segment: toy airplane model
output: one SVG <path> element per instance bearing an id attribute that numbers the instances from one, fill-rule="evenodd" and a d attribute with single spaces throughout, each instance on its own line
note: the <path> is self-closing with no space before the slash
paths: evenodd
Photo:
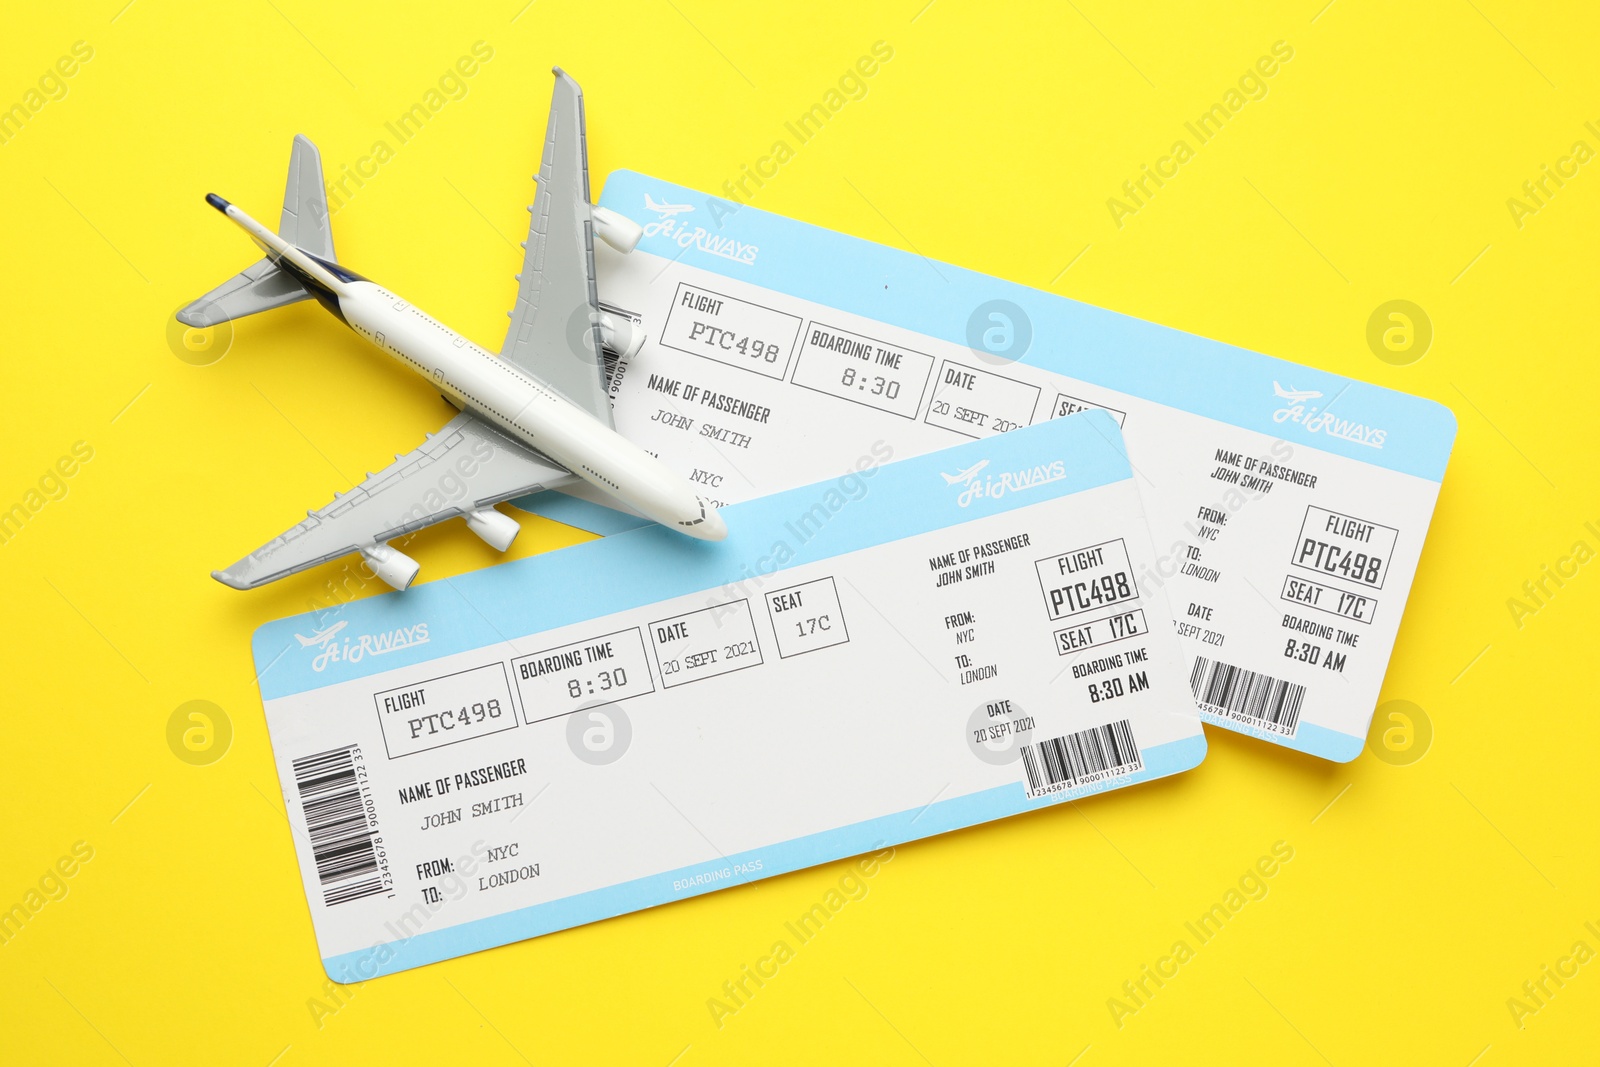
<path id="1" fill-rule="evenodd" d="M 336 263 L 325 205 L 320 157 L 310 140 L 296 136 L 278 234 L 213 193 L 206 200 L 247 232 L 267 256 L 178 312 L 179 321 L 202 328 L 313 297 L 354 331 L 431 382 L 461 411 L 438 432 L 280 536 L 213 577 L 236 589 L 253 588 L 352 552 L 359 552 L 376 574 L 396 589 L 408 588 L 420 565 L 386 542 L 457 516 L 497 551 L 509 548 L 521 526 L 493 505 L 578 476 L 649 518 L 700 540 L 722 540 L 728 531 L 718 512 L 682 478 L 613 428 L 601 347 L 631 356 L 644 336 L 598 308 L 592 238 L 596 233 L 619 251 L 632 252 L 642 232 L 624 216 L 590 205 L 582 95 L 576 82 L 557 68 L 540 173 L 512 320 L 498 358 L 380 286 Z"/>

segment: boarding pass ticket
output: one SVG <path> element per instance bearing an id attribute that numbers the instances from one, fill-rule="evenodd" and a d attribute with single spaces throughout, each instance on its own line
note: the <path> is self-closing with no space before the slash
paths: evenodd
<path id="1" fill-rule="evenodd" d="M 655 525 L 260 628 L 253 640 L 271 739 L 321 954 L 331 978 L 352 982 L 1193 768 L 1206 750 L 1164 592 L 1136 582 L 1155 557 L 1147 521 L 1114 419 L 1096 412 L 902 461 L 888 442 L 871 444 L 840 477 L 728 507 L 729 538 L 710 544 Z"/>
<path id="2" fill-rule="evenodd" d="M 1152 523 L 1158 555 L 1137 573 L 1141 587 L 1168 591 L 1198 706 L 1207 721 L 1335 761 L 1358 756 L 1370 723 L 1455 433 L 1453 414 L 1438 404 L 1236 348 L 828 231 L 626 171 L 608 180 L 602 203 L 642 223 L 645 237 L 630 257 L 597 247 L 599 291 L 614 313 L 630 316 L 649 338 L 612 380 L 617 429 L 692 478 L 711 499 L 736 502 L 840 472 L 875 440 L 909 456 L 1099 407 L 1120 423 Z M 586 489 L 517 501 L 529 509 L 599 532 L 628 525 Z M 966 484 L 981 492 L 989 475 L 978 471 Z"/>

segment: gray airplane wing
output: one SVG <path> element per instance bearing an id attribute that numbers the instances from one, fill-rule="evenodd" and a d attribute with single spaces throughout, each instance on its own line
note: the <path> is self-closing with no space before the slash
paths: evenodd
<path id="1" fill-rule="evenodd" d="M 566 398 L 613 426 L 606 386 L 599 330 L 594 326 L 598 314 L 582 93 L 575 81 L 557 69 L 535 202 L 530 209 L 531 218 L 517 297 L 500 356 L 561 392 Z"/>
<path id="2" fill-rule="evenodd" d="M 307 519 L 224 570 L 213 572 L 213 577 L 236 589 L 248 589 L 497 502 L 569 482 L 571 475 L 470 413 L 461 413 L 409 454 L 397 455 L 394 462 L 318 510 L 308 512 Z"/>

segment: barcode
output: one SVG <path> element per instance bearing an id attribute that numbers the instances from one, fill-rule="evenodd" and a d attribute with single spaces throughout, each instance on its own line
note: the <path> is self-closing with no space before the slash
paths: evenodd
<path id="1" fill-rule="evenodd" d="M 609 390 L 614 383 L 621 354 L 608 346 L 601 344 L 601 353 L 603 362 L 602 371 L 602 380 Z M 602 301 L 597 304 L 598 310 L 614 317 L 630 325 L 635 330 L 641 330 L 640 317 L 634 312 Z"/>
<path id="2" fill-rule="evenodd" d="M 1130 723 L 1127 719 L 1022 746 L 1021 750 L 1030 798 L 1040 794 L 1122 775 L 1142 768 L 1143 764 L 1132 734 Z"/>
<path id="3" fill-rule="evenodd" d="M 379 867 L 376 816 L 368 813 L 366 788 L 357 774 L 356 762 L 360 757 L 358 746 L 352 745 L 294 759 L 292 765 L 325 904 L 331 906 L 384 892 L 388 888 Z"/>
<path id="4" fill-rule="evenodd" d="M 1292 737 L 1297 729 L 1300 711 L 1306 692 L 1305 686 L 1198 656 L 1191 671 L 1191 688 L 1197 702 L 1206 710 L 1213 710 L 1233 719 L 1247 722 L 1269 731 Z"/>

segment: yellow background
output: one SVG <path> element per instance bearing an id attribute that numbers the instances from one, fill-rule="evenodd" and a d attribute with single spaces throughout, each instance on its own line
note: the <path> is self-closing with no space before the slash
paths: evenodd
<path id="1" fill-rule="evenodd" d="M 1130 1063 L 1165 1057 L 1299 1064 L 1592 1062 L 1600 1024 L 1600 962 L 1590 962 L 1518 1027 L 1506 1003 L 1600 926 L 1595 643 L 1600 564 L 1588 563 L 1518 627 L 1506 602 L 1583 541 L 1600 550 L 1594 421 L 1600 162 L 1589 163 L 1519 228 L 1505 202 L 1600 124 L 1599 19 L 1592 5 L 1475 0 L 1247 2 L 1224 14 L 1186 3 L 811 2 L 783 15 L 764 4 L 653 0 L 613 7 L 573 0 L 369 7 L 277 0 L 218 6 L 108 0 L 15 7 L 0 38 L 0 107 L 17 100 L 79 39 L 95 54 L 0 151 L 5 329 L 0 508 L 19 502 L 78 440 L 95 454 L 0 552 L 5 674 L 0 908 L 20 901 L 79 840 L 94 854 L 0 951 L 0 1060 L 87 1063 L 617 1062 Z M 479 39 L 495 57 L 336 214 L 339 256 L 488 345 L 502 335 L 555 63 L 586 89 L 594 183 L 619 166 L 718 191 L 880 39 L 895 57 L 756 197 L 756 206 L 1447 404 L 1461 429 L 1383 695 L 1420 706 L 1433 731 L 1430 750 L 1334 766 L 1212 729 L 1206 764 L 1176 779 L 903 847 L 853 902 L 720 1029 L 706 1006 L 845 872 L 838 863 L 328 993 L 315 951 L 247 648 L 255 625 L 308 607 L 337 567 L 240 595 L 207 577 L 444 421 L 438 396 L 308 304 L 241 322 L 226 358 L 205 367 L 180 361 L 166 340 L 172 310 L 252 260 L 252 250 L 200 200 L 211 189 L 275 220 L 291 135 L 313 136 L 330 170 L 355 161 Z M 1295 57 L 1145 208 L 1116 227 L 1105 204 L 1280 39 Z M 1120 1028 L 1106 1006 L 1279 840 L 1295 853 L 1254 900 Z M 1425 308 L 1436 336 L 1421 361 L 1394 367 L 1367 347 L 1368 315 L 1394 297 Z M 212 700 L 232 722 L 231 749 L 209 766 L 180 762 L 166 739 L 174 708 Z M 426 581 L 493 563 L 493 554 L 457 523 L 412 542 Z M 530 519 L 516 555 L 576 541 L 575 531 Z"/>

